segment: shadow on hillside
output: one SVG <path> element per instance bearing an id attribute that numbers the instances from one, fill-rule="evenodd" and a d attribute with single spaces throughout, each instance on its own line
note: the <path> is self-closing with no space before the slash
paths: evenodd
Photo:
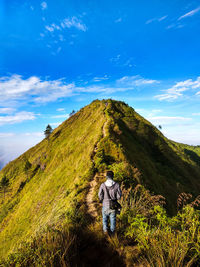
<path id="1" fill-rule="evenodd" d="M 186 149 L 184 149 L 185 154 L 187 154 L 191 160 L 193 160 L 196 164 L 200 166 L 200 157 L 197 155 L 198 154 L 193 151 Z"/>
<path id="2" fill-rule="evenodd" d="M 191 164 L 184 159 L 183 156 L 178 154 L 162 136 L 158 134 L 154 127 L 147 124 L 136 119 L 130 121 L 126 121 L 122 118 L 114 120 L 118 125 L 121 132 L 123 132 L 123 135 L 113 131 L 115 138 L 115 142 L 122 144 L 127 158 L 130 164 L 135 164 L 142 174 L 142 179 L 140 182 L 156 194 L 161 194 L 167 199 L 167 210 L 172 215 L 176 213 L 176 202 L 178 195 L 182 192 L 189 192 L 196 196 L 199 194 L 200 185 L 199 178 L 199 157 L 195 152 L 185 149 L 185 154 L 190 157 L 191 160 L 196 163 L 196 166 Z"/>
<path id="3" fill-rule="evenodd" d="M 92 266 L 99 267 L 116 267 L 120 266 L 121 267 L 126 266 L 123 260 L 120 256 L 117 251 L 113 250 L 109 245 L 109 243 L 106 238 L 98 238 L 98 233 L 96 234 L 92 232 L 85 231 L 81 231 L 78 235 L 78 241 L 79 239 L 78 247 L 78 251 L 76 259 L 74 259 L 74 264 L 73 262 L 72 266 L 89 267 L 94 267 Z"/>
<path id="4" fill-rule="evenodd" d="M 84 214 L 84 219 L 85 225 L 81 228 L 76 228 L 75 233 L 77 237 L 76 248 L 76 254 L 73 258 L 70 266 L 91 267 L 95 266 L 96 267 L 121 267 L 126 266 L 123 258 L 119 254 L 111 245 L 107 237 L 103 235 L 101 224 L 98 224 L 99 221 L 97 217 L 93 217 L 89 214 L 86 208 Z M 96 206 L 97 210 L 100 215 L 100 206 Z M 90 227 L 90 226 L 92 226 L 92 231 Z"/>

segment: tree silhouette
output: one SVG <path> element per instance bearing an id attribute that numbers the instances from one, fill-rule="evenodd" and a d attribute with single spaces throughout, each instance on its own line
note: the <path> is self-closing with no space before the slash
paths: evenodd
<path id="1" fill-rule="evenodd" d="M 157 127 L 160 129 L 162 129 L 162 126 L 160 125 Z"/>
<path id="2" fill-rule="evenodd" d="M 9 185 L 9 180 L 8 177 L 7 179 L 5 175 L 1 180 L 0 185 L 1 189 L 3 189 L 4 199 L 5 201 L 5 194 L 7 189 Z"/>
<path id="3" fill-rule="evenodd" d="M 70 117 L 76 113 L 75 109 L 74 111 L 73 109 L 72 111 L 69 115 Z"/>
<path id="4" fill-rule="evenodd" d="M 51 126 L 48 124 L 45 131 L 44 132 L 45 136 L 49 142 L 49 137 L 53 130 Z"/>

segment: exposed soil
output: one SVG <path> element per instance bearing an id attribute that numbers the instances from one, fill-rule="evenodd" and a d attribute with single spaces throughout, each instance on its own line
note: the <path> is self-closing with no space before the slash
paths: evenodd
<path id="1" fill-rule="evenodd" d="M 96 173 L 93 178 L 90 182 L 89 185 L 89 189 L 88 193 L 86 197 L 86 204 L 88 208 L 88 214 L 93 218 L 97 217 L 96 202 L 94 200 L 95 189 L 97 185 L 99 178 L 103 178 L 101 177 L 105 175 L 102 173 Z M 98 149 L 98 142 L 94 147 L 94 148 L 91 159 L 93 162 L 94 164 L 94 157 Z M 103 139 L 106 135 L 106 127 L 107 121 L 103 124 L 102 131 L 102 137 Z"/>

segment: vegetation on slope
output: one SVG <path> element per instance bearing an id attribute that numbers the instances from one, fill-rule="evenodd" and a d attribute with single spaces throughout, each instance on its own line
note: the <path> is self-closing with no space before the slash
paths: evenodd
<path id="1" fill-rule="evenodd" d="M 5 200 L 1 199 L 0 210 L 0 257 L 5 256 L 22 242 L 27 240 L 48 225 L 52 225 L 63 220 L 67 220 L 74 212 L 84 199 L 87 189 L 88 181 L 93 177 L 93 165 L 90 158 L 95 144 L 101 137 L 102 133 L 102 126 L 105 120 L 103 112 L 104 107 L 102 102 L 95 102 L 81 110 L 71 117 L 56 129 L 51 135 L 48 141 L 45 139 L 39 144 L 28 151 L 17 159 L 7 165 L 0 173 L 0 179 L 5 175 L 9 180 L 9 192 L 6 193 Z M 84 206 L 80 212 L 84 213 Z"/>
<path id="2" fill-rule="evenodd" d="M 176 212 L 176 199 L 181 192 L 189 192 L 196 196 L 199 194 L 200 186 L 200 170 L 199 157 L 197 153 L 192 151 L 192 147 L 187 146 L 187 150 L 177 143 L 171 141 L 164 137 L 160 131 L 150 123 L 139 115 L 130 107 L 122 102 L 111 101 L 107 109 L 107 113 L 111 119 L 110 126 L 110 133 L 107 137 L 110 142 L 115 144 L 115 154 L 118 153 L 118 158 L 115 157 L 115 163 L 108 162 L 108 167 L 118 173 L 122 166 L 122 172 L 121 179 L 126 180 L 126 183 L 130 184 L 138 182 L 144 185 L 154 193 L 163 195 L 166 199 L 168 212 L 175 214 Z M 107 157 L 113 157 L 113 150 L 107 151 L 109 146 L 104 142 L 104 149 Z M 128 171 L 129 170 L 128 174 L 123 173 Z"/>
<path id="3" fill-rule="evenodd" d="M 182 266 L 191 259 L 196 262 L 199 256 L 198 223 L 199 213 L 192 208 L 186 208 L 175 217 L 169 218 L 162 207 L 162 197 L 152 197 L 146 189 L 165 197 L 168 212 L 175 214 L 177 210 L 176 201 L 179 194 L 183 192 L 190 192 L 196 197 L 200 188 L 199 149 L 173 142 L 164 137 L 159 130 L 143 118 L 125 103 L 111 100 L 97 100 L 74 115 L 55 130 L 50 136 L 49 141 L 45 140 L 5 167 L 0 174 L 0 179 L 5 175 L 9 180 L 9 189 L 0 207 L 0 249 L 1 257 L 11 256 L 3 264 L 20 264 L 20 266 L 42 265 L 63 266 L 73 266 L 84 259 L 89 259 L 85 263 L 96 264 L 96 258 L 103 257 L 101 262 L 108 263 L 110 254 L 113 262 L 120 262 L 123 267 L 123 261 L 130 265 L 137 262 L 140 256 L 145 258 L 149 266 L 156 266 L 156 261 L 163 261 L 167 260 L 170 264 L 161 266 L 171 266 L 170 256 L 167 250 L 172 239 L 174 247 L 173 253 L 179 255 L 184 238 L 190 245 L 181 257 L 183 261 L 174 266 Z M 92 222 L 86 211 L 85 198 L 88 191 L 88 183 L 96 172 L 104 172 L 107 168 L 114 171 L 116 180 L 124 184 L 124 194 L 127 198 L 123 205 L 124 209 L 119 219 L 119 235 L 107 242 L 99 232 L 101 227 L 100 215 L 92 229 L 86 226 Z M 134 196 L 134 188 L 141 183 L 145 189 L 139 193 L 139 197 Z M 194 227 L 192 234 L 185 232 L 191 220 Z M 94 258 L 90 259 L 92 245 L 97 251 L 93 254 Z M 145 207 L 145 194 L 149 200 L 150 206 Z M 161 257 L 155 256 L 159 245 Z M 165 235 L 166 243 L 161 237 Z M 180 218 L 187 217 L 189 221 Z M 26 242 L 20 248 L 21 242 Z M 98 151 L 93 153 L 96 146 Z M 97 192 L 101 180 L 96 188 Z M 98 205 L 99 215 L 101 209 Z M 135 197 L 135 202 L 130 200 Z M 100 248 L 103 243 L 104 249 Z"/>

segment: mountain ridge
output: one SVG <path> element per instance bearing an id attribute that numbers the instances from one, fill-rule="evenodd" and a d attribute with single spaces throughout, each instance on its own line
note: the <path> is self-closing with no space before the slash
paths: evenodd
<path id="1" fill-rule="evenodd" d="M 85 200 L 90 188 L 90 183 L 97 172 L 101 173 L 108 169 L 112 169 L 115 174 L 115 179 L 127 187 L 140 183 L 155 193 L 163 195 L 166 199 L 169 212 L 174 213 L 176 209 L 176 200 L 179 193 L 184 192 L 191 192 L 196 196 L 200 188 L 200 180 L 198 160 L 199 154 L 189 152 L 185 153 L 184 149 L 191 151 L 189 146 L 184 146 L 169 140 L 155 127 L 141 116 L 125 103 L 108 99 L 100 101 L 96 100 L 76 113 L 54 130 L 49 139 L 45 139 L 13 161 L 6 165 L 0 172 L 0 180 L 5 174 L 10 180 L 10 190 L 6 194 L 5 202 L 3 198 L 0 207 L 0 257 L 6 256 L 17 248 L 23 240 L 28 240 L 45 227 L 53 225 L 63 221 L 70 222 L 75 214 L 82 220 L 87 212 L 87 207 Z M 97 192 L 98 183 L 94 187 Z M 80 211 L 78 216 L 76 210 Z"/>

